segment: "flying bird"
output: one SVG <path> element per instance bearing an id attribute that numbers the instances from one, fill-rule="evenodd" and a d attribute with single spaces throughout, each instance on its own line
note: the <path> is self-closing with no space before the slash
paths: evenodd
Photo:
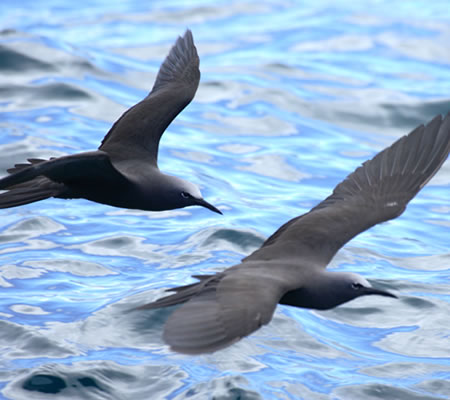
<path id="1" fill-rule="evenodd" d="M 158 149 L 161 136 L 172 121 L 192 100 L 198 87 L 200 78 L 199 60 L 191 31 L 187 30 L 183 37 L 179 37 L 161 66 L 151 92 L 141 101 L 125 112 L 113 125 L 104 138 L 98 150 L 45 160 L 41 159 L 28 159 L 28 163 L 18 164 L 8 170 L 9 175 L 0 180 L 0 190 L 5 190 L 0 195 L 0 208 L 14 207 L 54 197 L 66 199 L 83 198 L 96 202 L 124 208 L 158 211 L 180 208 L 197 205 L 221 214 L 220 210 L 204 200 L 197 186 L 180 178 L 162 173 L 157 166 Z"/>
<path id="2" fill-rule="evenodd" d="M 169 317 L 164 328 L 164 340 L 174 351 L 187 354 L 196 354 L 213 352 L 228 346 L 269 323 L 278 304 L 322 310 L 330 309 L 356 298 L 367 295 L 396 296 L 390 292 L 375 288 L 363 277 L 349 272 L 327 271 L 326 267 L 339 249 L 355 236 L 377 224 L 397 217 L 402 214 L 408 203 L 436 173 L 447 158 L 450 150 L 450 112 L 444 119 L 439 115 L 425 126 L 421 125 L 362 165 L 336 186 L 332 194 L 308 212 L 287 222 L 266 240 L 259 249 L 243 259 L 241 263 L 216 274 L 194 276 L 199 282 L 169 289 L 175 293 L 140 307 L 136 309 L 154 309 L 182 304 Z"/>

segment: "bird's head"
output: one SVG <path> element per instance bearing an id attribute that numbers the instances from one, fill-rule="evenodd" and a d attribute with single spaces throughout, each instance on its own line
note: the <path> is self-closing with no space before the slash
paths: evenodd
<path id="1" fill-rule="evenodd" d="M 220 210 L 211 204 L 204 200 L 198 187 L 192 183 L 171 175 L 166 181 L 168 183 L 165 198 L 165 209 L 170 209 L 181 208 L 191 206 L 202 206 L 216 213 L 223 214 Z"/>
<path id="2" fill-rule="evenodd" d="M 359 297 L 369 295 L 379 295 L 388 297 L 397 298 L 395 295 L 387 291 L 375 288 L 364 278 L 362 276 L 348 272 L 328 272 L 333 275 L 333 288 L 330 293 L 334 296 L 335 306 L 339 305 Z"/>
<path id="3" fill-rule="evenodd" d="M 319 285 L 312 291 L 314 296 L 318 295 L 313 302 L 314 304 L 309 308 L 324 309 L 329 309 L 359 297 L 369 295 L 379 295 L 394 298 L 398 297 L 387 291 L 375 288 L 363 277 L 353 273 L 347 272 L 323 271 L 315 282 L 314 286 Z"/>

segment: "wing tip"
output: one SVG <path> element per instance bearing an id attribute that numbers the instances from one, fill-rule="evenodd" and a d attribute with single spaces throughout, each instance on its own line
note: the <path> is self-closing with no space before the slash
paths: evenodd
<path id="1" fill-rule="evenodd" d="M 184 347 L 182 346 L 172 345 L 165 339 L 164 339 L 166 343 L 168 343 L 170 350 L 174 352 L 186 355 L 193 356 L 203 355 L 207 354 L 211 354 L 224 349 L 228 347 L 242 339 L 240 338 L 236 338 L 232 341 L 222 342 L 214 345 L 208 346 Z"/>
<path id="2" fill-rule="evenodd" d="M 199 66 L 200 62 L 196 47 L 194 43 L 193 35 L 190 29 L 187 28 L 183 36 L 179 36 L 171 48 L 168 54 L 162 63 L 153 87 L 151 93 L 157 91 L 161 88 L 170 83 L 176 81 L 178 86 L 179 84 L 191 86 L 196 90 L 200 79 L 200 73 Z M 189 94 L 190 99 L 194 94 Z"/>
<path id="3" fill-rule="evenodd" d="M 183 36 L 181 37 L 180 37 L 186 44 L 190 45 L 194 45 L 193 35 L 191 29 L 187 28 Z"/>
<path id="4" fill-rule="evenodd" d="M 242 339 L 241 337 L 228 338 L 223 336 L 218 336 L 218 340 L 210 340 L 206 342 L 202 342 L 201 340 L 187 341 L 183 343 L 175 338 L 173 338 L 169 328 L 167 330 L 167 324 L 164 330 L 163 337 L 164 342 L 168 345 L 171 351 L 187 355 L 195 355 L 210 354 L 224 349 L 234 344 Z"/>

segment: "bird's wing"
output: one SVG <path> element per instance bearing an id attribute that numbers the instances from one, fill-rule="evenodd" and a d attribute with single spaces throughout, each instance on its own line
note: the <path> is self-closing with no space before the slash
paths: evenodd
<path id="1" fill-rule="evenodd" d="M 275 278 L 271 268 L 260 267 L 256 268 L 249 268 L 243 264 L 211 277 L 198 277 L 202 281 L 195 284 L 173 289 L 178 293 L 138 308 L 159 308 L 184 303 L 181 307 L 175 310 L 167 320 L 164 331 L 164 340 L 173 350 L 181 353 L 190 354 L 210 353 L 228 346 L 255 331 L 270 321 L 279 300 L 291 287 L 289 279 L 283 279 L 283 270 L 278 269 Z"/>
<path id="2" fill-rule="evenodd" d="M 161 66 L 152 90 L 146 98 L 125 112 L 114 124 L 103 140 L 99 148 L 115 157 L 125 157 L 129 154 L 135 158 L 139 157 L 146 159 L 156 166 L 160 138 L 167 127 L 173 120 L 192 100 L 198 87 L 200 78 L 199 59 L 191 31 L 187 30 L 183 37 L 179 37 Z"/>
<path id="3" fill-rule="evenodd" d="M 243 260 L 249 261 L 258 260 L 282 259 L 286 257 L 301 257 L 317 265 L 326 266 L 338 250 L 356 235 L 379 223 L 395 218 L 404 211 L 408 203 L 436 173 L 447 158 L 450 150 L 450 113 L 443 119 L 439 115 L 425 126 L 421 125 L 378 154 L 358 168 L 336 187 L 331 195 L 307 213 L 289 221 L 281 227 L 263 243 L 262 247 Z"/>
<path id="4" fill-rule="evenodd" d="M 118 184 L 127 180 L 112 164 L 108 154 L 102 151 L 91 151 L 47 160 L 35 159 L 28 159 L 29 163 L 17 164 L 12 168 L 8 169 L 9 174 L 0 180 L 0 190 L 6 190 L 14 188 L 20 188 L 37 177 L 42 176 L 47 178 L 54 182 L 67 184 L 81 182 L 87 183 L 104 182 L 110 181 Z"/>

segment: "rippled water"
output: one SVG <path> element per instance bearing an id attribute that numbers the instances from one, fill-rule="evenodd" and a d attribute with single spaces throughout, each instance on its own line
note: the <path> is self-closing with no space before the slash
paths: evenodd
<path id="1" fill-rule="evenodd" d="M 337 2 L 251 1 L 130 1 L 114 2 L 97 0 L 86 3 L 48 0 L 40 1 L 3 1 L 0 5 L 0 173 L 28 157 L 47 157 L 95 149 L 115 118 L 149 92 L 159 66 L 176 37 L 191 27 L 201 59 L 202 81 L 194 101 L 169 128 L 160 145 L 160 169 L 199 183 L 206 198 L 224 211 L 224 217 L 196 208 L 158 213 L 123 210 L 81 200 L 66 201 L 53 199 L 0 212 L 0 397 L 8 399 L 377 399 L 447 399 L 450 393 L 450 268 L 450 165 L 449 161 L 400 217 L 358 236 L 336 256 L 331 267 L 358 272 L 400 295 L 399 301 L 369 296 L 324 313 L 279 306 L 271 324 L 229 348 L 210 355 L 194 357 L 171 353 L 161 340 L 163 322 L 170 310 L 128 314 L 127 309 L 162 296 L 164 288 L 189 282 L 191 274 L 210 273 L 235 264 L 287 220 L 302 213 L 328 195 L 334 186 L 359 164 L 419 124 L 450 110 L 450 8 L 447 1 L 389 1 Z"/>

